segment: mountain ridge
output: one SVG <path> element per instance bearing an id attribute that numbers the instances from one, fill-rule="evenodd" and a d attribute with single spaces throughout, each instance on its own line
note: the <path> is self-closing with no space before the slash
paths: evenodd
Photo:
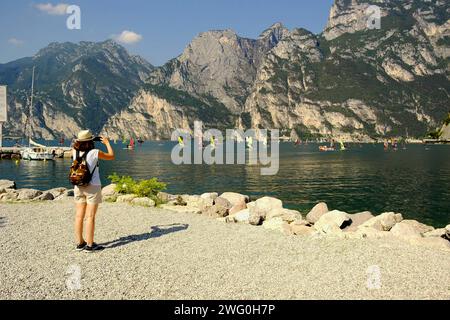
<path id="1" fill-rule="evenodd" d="M 426 3 L 416 0 L 399 1 L 395 0 L 384 1 L 336 0 L 331 9 L 327 25 L 322 33 L 316 34 L 302 28 L 287 29 L 280 23 L 275 23 L 254 39 L 241 37 L 230 29 L 203 32 L 193 39 L 180 55 L 159 67 L 154 67 L 141 58 L 130 55 L 112 40 L 99 43 L 81 42 L 77 44 L 52 44 L 42 50 L 50 67 L 67 55 L 77 61 L 75 69 L 68 69 L 76 75 L 73 81 L 69 72 L 49 76 L 50 85 L 66 88 L 60 95 L 47 91 L 51 112 L 58 113 L 57 100 L 71 106 L 63 115 L 68 118 L 90 109 L 88 127 L 96 132 L 102 131 L 114 138 L 128 137 L 132 135 L 148 139 L 168 139 L 172 130 L 179 128 L 192 129 L 194 120 L 202 120 L 206 127 L 229 128 L 277 128 L 287 135 L 294 129 L 302 137 L 335 137 L 347 140 L 367 140 L 388 136 L 403 136 L 407 133 L 419 137 L 438 124 L 448 111 L 450 79 L 449 56 L 450 9 L 444 1 L 434 0 Z M 25 58 L 0 66 L 0 82 L 27 82 L 30 58 Z M 34 130 L 35 134 L 50 137 L 65 134 L 71 135 L 85 123 L 71 121 L 71 129 L 65 131 L 43 116 L 39 124 L 49 129 L 45 131 Z M 368 30 L 366 12 L 368 5 L 380 5 L 382 17 L 380 30 Z M 26 86 L 17 86 L 11 95 L 20 97 Z M 23 121 L 24 115 L 13 111 L 13 119 Z M 105 108 L 98 100 L 109 102 Z M 78 57 L 81 52 L 88 52 L 87 56 Z M 83 107 L 76 113 L 78 104 Z"/>

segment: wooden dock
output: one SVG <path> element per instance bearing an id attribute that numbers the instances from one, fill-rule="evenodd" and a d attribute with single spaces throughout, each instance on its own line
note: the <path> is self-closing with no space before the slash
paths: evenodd
<path id="1" fill-rule="evenodd" d="M 10 159 L 14 160 L 21 159 L 21 151 L 27 148 L 23 147 L 3 147 L 1 148 L 0 149 L 0 159 L 4 159 L 8 160 Z M 46 149 L 50 151 L 51 152 L 55 151 L 56 158 L 69 158 L 72 156 L 71 151 L 72 149 L 69 147 L 55 146 L 57 147 L 47 147 Z"/>

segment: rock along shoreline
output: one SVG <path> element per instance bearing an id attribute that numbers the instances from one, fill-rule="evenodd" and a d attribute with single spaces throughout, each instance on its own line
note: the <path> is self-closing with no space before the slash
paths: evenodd
<path id="1" fill-rule="evenodd" d="M 271 197 L 262 197 L 254 201 L 250 201 L 250 197 L 242 194 L 231 192 L 226 192 L 220 195 L 213 192 L 200 195 L 176 195 L 160 192 L 157 196 L 164 202 L 158 207 L 174 212 L 202 215 L 224 223 L 238 223 L 272 230 L 286 236 L 299 236 L 315 238 L 354 239 L 372 239 L 389 238 L 393 241 L 403 241 L 415 246 L 421 246 L 441 250 L 450 251 L 450 224 L 443 228 L 435 228 L 415 220 L 408 220 L 403 218 L 402 214 L 393 212 L 386 212 L 376 216 L 368 211 L 354 214 L 350 214 L 337 210 L 330 210 L 326 203 L 318 203 L 308 214 L 303 214 L 298 211 L 284 208 L 281 200 Z M 71 199 L 74 194 L 73 190 L 62 188 L 56 188 L 45 191 L 30 189 L 16 189 L 15 182 L 7 180 L 0 180 L 0 203 L 8 203 L 40 201 L 57 201 Z M 103 201 L 110 202 L 127 203 L 131 205 L 146 207 L 155 207 L 155 201 L 130 194 L 125 195 L 119 194 L 115 191 L 115 185 L 111 184 L 102 189 Z"/>

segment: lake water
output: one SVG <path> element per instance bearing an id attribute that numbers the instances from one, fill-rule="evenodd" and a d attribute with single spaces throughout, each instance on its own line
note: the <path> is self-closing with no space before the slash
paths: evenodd
<path id="1" fill-rule="evenodd" d="M 305 213 L 320 201 L 326 202 L 331 209 L 337 209 L 351 213 L 368 210 L 375 214 L 390 211 L 401 212 L 406 218 L 415 219 L 436 226 L 444 226 L 450 222 L 450 146 L 440 145 L 408 145 L 406 150 L 384 151 L 383 146 L 378 144 L 350 145 L 347 152 L 319 152 L 317 144 L 295 146 L 290 143 L 281 143 L 280 148 L 280 169 L 276 176 L 260 176 L 260 166 L 240 165 L 185 165 L 177 166 L 172 164 L 170 156 L 174 142 L 147 142 L 133 151 L 124 150 L 120 143 L 114 146 L 117 156 L 115 162 L 102 162 L 100 168 L 103 185 L 108 183 L 107 176 L 114 172 L 123 175 L 130 175 L 137 179 L 156 177 L 168 184 L 168 192 L 176 194 L 200 194 L 204 192 L 219 192 L 232 191 L 247 194 L 253 198 L 265 195 L 273 196 L 282 199 L 286 207 L 298 209 Z M 53 162 L 32 162 L 22 161 L 18 164 L 9 160 L 0 160 L 0 179 L 8 179 L 16 181 L 18 188 L 34 188 L 43 190 L 59 186 L 70 188 L 67 177 L 70 160 L 59 159 Z"/>

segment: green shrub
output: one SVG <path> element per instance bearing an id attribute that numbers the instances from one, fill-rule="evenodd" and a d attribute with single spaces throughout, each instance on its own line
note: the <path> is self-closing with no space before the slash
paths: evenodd
<path id="1" fill-rule="evenodd" d="M 136 186 L 136 182 L 132 177 L 128 176 L 119 176 L 115 173 L 114 173 L 107 178 L 110 179 L 112 183 L 116 184 L 116 191 L 121 194 L 133 194 Z"/>
<path id="2" fill-rule="evenodd" d="M 120 194 L 134 194 L 140 197 L 147 197 L 155 201 L 156 205 L 160 205 L 164 202 L 157 196 L 159 192 L 166 190 L 167 185 L 156 178 L 154 178 L 147 180 L 141 180 L 135 181 L 132 177 L 128 176 L 120 176 L 115 173 L 108 177 L 112 183 L 116 184 L 116 191 Z"/>

